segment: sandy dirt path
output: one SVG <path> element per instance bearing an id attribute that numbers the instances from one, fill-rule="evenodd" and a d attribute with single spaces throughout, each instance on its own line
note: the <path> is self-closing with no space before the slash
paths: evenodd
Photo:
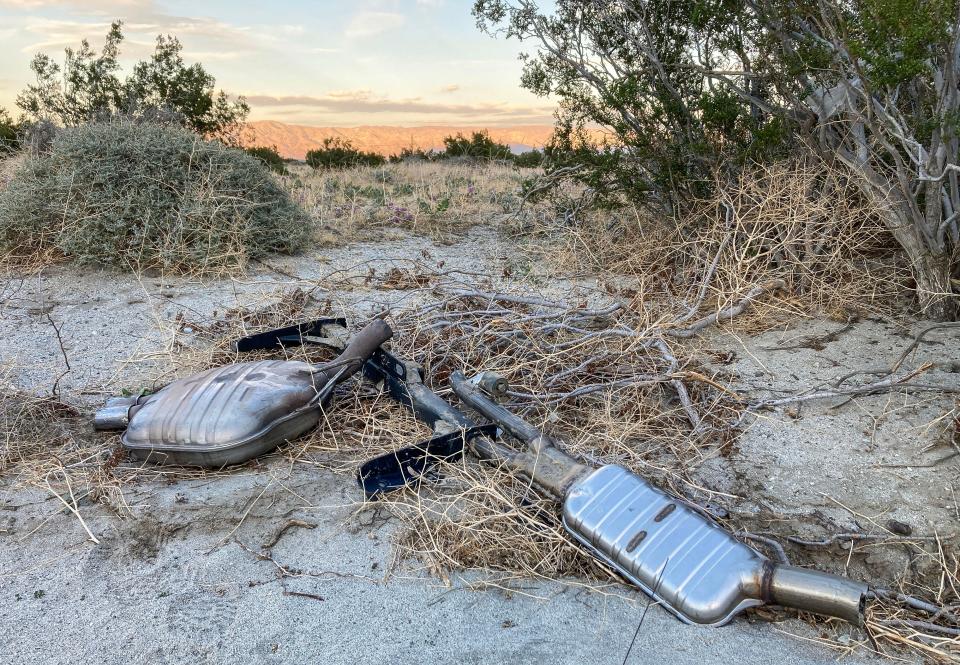
<path id="1" fill-rule="evenodd" d="M 648 601 L 627 587 L 597 594 L 576 583 L 527 583 L 520 589 L 473 589 L 484 574 L 454 575 L 449 583 L 403 568 L 391 575 L 393 523 L 362 502 L 358 488 L 346 477 L 275 455 L 222 478 L 141 481 L 124 489 L 131 515 L 122 518 L 102 505 L 80 500 L 78 510 L 100 544 L 92 543 L 77 518 L 49 493 L 23 487 L 14 474 L 0 478 L 0 662 L 23 663 L 325 662 L 442 663 L 621 663 Z M 0 322 L 0 353 L 14 385 L 43 393 L 59 375 L 64 397 L 89 412 L 106 396 L 155 376 L 170 348 L 169 325 L 179 312 L 201 319 L 225 308 L 272 297 L 278 290 L 338 270 L 389 269 L 427 250 L 431 261 L 463 272 L 499 275 L 519 250 L 486 229 L 477 229 L 454 245 L 436 245 L 414 238 L 274 260 L 242 280 L 206 284 L 116 275 L 62 266 L 36 277 L 6 283 Z M 949 404 L 940 397 L 879 395 L 834 409 L 831 401 L 763 414 L 740 440 L 733 454 L 705 460 L 697 473 L 705 485 L 730 496 L 726 509 L 759 516 L 772 510 L 804 537 L 822 536 L 825 528 L 852 529 L 896 517 L 919 533 L 956 534 L 960 524 L 957 460 L 930 466 L 949 451 L 928 423 Z M 810 386 L 850 370 L 895 359 L 921 324 L 872 320 L 857 323 L 827 343 L 803 344 L 834 332 L 842 323 L 810 321 L 750 338 L 714 331 L 703 344 L 732 355 L 723 367 L 743 392 L 760 396 Z M 721 630 L 684 626 L 655 606 L 646 615 L 629 663 L 834 662 L 839 654 L 818 642 L 818 631 L 796 618 L 769 623 L 747 614 Z M 347 313 L 406 306 L 416 294 L 361 288 L 328 295 Z M 960 361 L 956 336 L 938 336 L 917 349 L 915 358 Z M 878 577 L 892 576 L 905 564 L 900 553 L 879 550 L 872 564 Z M 553 284 L 569 294 L 591 296 L 592 284 L 585 280 Z M 928 378 L 956 383 L 959 376 L 947 363 Z M 59 328 L 71 366 L 66 374 L 53 323 Z M 843 628 L 840 642 L 862 640 L 856 629 Z M 862 649 L 844 662 L 873 661 Z M 542 280 L 531 280 L 528 288 L 551 293 Z"/>

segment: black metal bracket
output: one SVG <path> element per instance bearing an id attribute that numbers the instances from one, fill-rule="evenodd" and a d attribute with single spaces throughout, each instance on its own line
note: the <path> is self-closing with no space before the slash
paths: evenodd
<path id="1" fill-rule="evenodd" d="M 373 382 L 383 382 L 384 386 L 392 398 L 413 411 L 417 418 L 436 429 L 439 422 L 443 421 L 449 426 L 444 429 L 471 427 L 473 423 L 463 414 L 427 388 L 423 382 L 423 372 L 421 367 L 413 362 L 398 357 L 380 348 L 364 365 L 364 375 Z"/>
<path id="2" fill-rule="evenodd" d="M 368 498 L 373 498 L 391 490 L 399 489 L 414 482 L 438 479 L 433 470 L 441 461 L 455 461 L 463 454 L 464 446 L 477 436 L 496 438 L 500 432 L 496 425 L 478 426 L 460 411 L 431 391 L 423 382 L 423 371 L 417 364 L 402 359 L 380 348 L 364 365 L 364 374 L 371 380 L 381 382 L 391 397 L 413 411 L 417 418 L 441 433 L 413 445 L 368 461 L 361 466 L 357 475 L 358 481 Z"/>
<path id="3" fill-rule="evenodd" d="M 307 338 L 314 337 L 321 337 L 325 336 L 324 326 L 337 325 L 345 328 L 347 323 L 345 318 L 324 318 L 313 321 L 294 325 L 240 338 L 233 343 L 234 349 L 240 353 L 258 350 L 268 350 L 282 348 L 289 346 L 299 346 L 305 343 L 313 343 Z"/>
<path id="4" fill-rule="evenodd" d="M 436 436 L 418 443 L 367 461 L 360 466 L 357 473 L 358 482 L 368 499 L 374 499 L 385 493 L 419 482 L 440 480 L 435 468 L 439 463 L 456 461 L 462 457 L 464 445 L 477 436 L 497 437 L 498 430 L 497 425 L 479 425 Z"/>

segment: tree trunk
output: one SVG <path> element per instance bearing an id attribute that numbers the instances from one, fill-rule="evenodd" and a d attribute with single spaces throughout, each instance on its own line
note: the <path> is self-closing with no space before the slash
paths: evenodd
<path id="1" fill-rule="evenodd" d="M 951 257 L 948 251 L 935 251 L 928 246 L 916 225 L 916 220 L 904 219 L 905 215 L 897 213 L 895 209 L 889 212 L 886 221 L 888 227 L 907 254 L 916 284 L 916 292 L 921 311 L 926 317 L 940 321 L 953 320 L 957 316 L 960 297 L 952 293 L 951 276 Z"/>
<path id="2" fill-rule="evenodd" d="M 923 314 L 931 319 L 939 321 L 949 321 L 957 318 L 960 302 L 960 295 L 952 293 L 950 255 L 946 253 L 936 254 L 928 251 L 919 257 L 910 256 L 917 285 L 917 295 Z"/>

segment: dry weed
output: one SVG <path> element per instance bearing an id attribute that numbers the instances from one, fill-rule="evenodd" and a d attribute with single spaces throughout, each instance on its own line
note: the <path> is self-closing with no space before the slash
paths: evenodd
<path id="1" fill-rule="evenodd" d="M 669 325 L 642 307 L 552 301 L 522 293 L 490 293 L 420 268 L 402 278 L 388 273 L 375 279 L 402 283 L 419 296 L 422 304 L 388 313 L 397 334 L 392 349 L 425 365 L 432 388 L 453 402 L 445 381 L 451 370 L 497 369 L 512 381 L 509 406 L 557 437 L 565 451 L 590 464 L 619 463 L 720 514 L 727 498 L 697 486 L 691 472 L 707 457 L 724 453 L 737 434 L 730 427 L 744 406 L 722 381 L 695 362 L 696 346 L 668 337 Z M 440 469 L 440 480 L 392 494 L 379 504 L 400 523 L 396 543 L 400 569 L 424 570 L 446 579 L 463 570 L 487 571 L 478 583 L 522 592 L 523 579 L 562 580 L 604 593 L 618 593 L 617 578 L 582 549 L 562 528 L 558 504 L 540 495 L 524 480 L 467 457 Z M 148 467 L 119 463 L 115 436 L 80 437 L 71 430 L 50 449 L 36 444 L 52 437 L 29 428 L 50 425 L 48 400 L 30 405 L 29 416 L 5 427 L 20 445 L 4 454 L 23 481 L 57 495 L 66 508 L 87 497 L 124 510 L 124 484 L 145 477 L 185 478 L 211 474 L 200 470 Z M 375 386 L 357 382 L 339 389 L 339 397 L 317 430 L 273 453 L 291 463 L 316 465 L 344 475 L 344 482 L 352 483 L 359 462 L 428 437 L 428 430 Z M 872 601 L 868 614 L 869 639 L 862 645 L 895 655 L 904 647 L 944 660 L 955 655 L 960 640 L 949 633 L 957 624 L 957 563 L 955 550 L 946 543 L 935 557 L 942 562 L 940 583 L 905 587 L 902 592 L 944 611 L 936 616 L 893 594 Z M 204 322 L 179 317 L 173 335 L 170 357 L 177 376 L 238 359 L 229 344 L 239 336 L 329 314 L 328 305 L 306 288 L 278 292 L 272 300 L 230 310 Z M 318 362 L 332 357 L 333 350 L 307 346 L 287 349 L 286 355 Z M 328 285 L 369 279 L 362 271 L 321 280 Z M 839 572 L 846 565 L 843 557 L 816 559 L 825 567 Z M 835 634 L 830 623 L 819 622 L 826 640 Z M 731 517 L 725 525 L 734 530 L 745 526 Z M 856 547 L 844 556 L 862 556 Z"/>
<path id="2" fill-rule="evenodd" d="M 359 240 L 382 239 L 398 229 L 421 233 L 443 241 L 475 224 L 490 223 L 514 208 L 521 175 L 510 166 L 496 163 L 440 163 L 411 161 L 377 167 L 362 167 L 345 170 L 314 170 L 304 166 L 294 168 L 285 181 L 294 199 L 309 212 L 319 227 L 318 240 L 322 246 L 337 246 Z"/>
<path id="3" fill-rule="evenodd" d="M 548 253 L 552 264 L 566 271 L 585 271 L 609 276 L 611 283 L 621 282 L 626 274 L 643 284 L 661 287 L 659 299 L 676 312 L 698 302 L 709 308 L 723 309 L 754 284 L 773 279 L 784 279 L 788 288 L 738 324 L 751 328 L 763 328 L 771 319 L 821 312 L 844 320 L 860 310 L 890 310 L 908 289 L 910 275 L 879 215 L 844 173 L 811 154 L 787 162 L 755 167 L 733 183 L 717 182 L 715 197 L 701 202 L 682 219 L 658 219 L 636 209 L 582 214 L 579 225 L 557 224 L 556 217 L 537 207 L 513 222 L 513 232 L 532 238 L 531 249 Z"/>
<path id="4" fill-rule="evenodd" d="M 614 309 L 597 304 L 556 302 L 520 293 L 493 294 L 420 271 L 405 282 L 433 296 L 426 304 L 389 314 L 398 334 L 393 349 L 424 364 L 434 389 L 451 399 L 445 379 L 453 369 L 495 369 L 512 379 L 509 406 L 559 438 L 565 451 L 590 464 L 619 463 L 722 516 L 727 497 L 698 487 L 691 473 L 707 457 L 723 454 L 736 435 L 730 426 L 744 406 L 719 377 L 697 365 L 695 346 L 669 340 L 664 321 L 652 318 L 644 308 Z M 485 583 L 516 590 L 524 578 L 560 579 L 610 593 L 616 578 L 569 537 L 561 526 L 558 504 L 540 495 L 526 481 L 467 457 L 440 469 L 441 479 L 388 496 L 380 502 L 402 525 L 396 542 L 399 559 L 445 579 L 459 570 L 489 571 Z M 860 646 L 896 656 L 903 647 L 943 661 L 956 656 L 960 648 L 956 551 L 954 543 L 908 543 L 896 539 L 841 551 L 843 556 L 803 558 L 837 573 L 878 546 L 911 546 L 931 564 L 915 567 L 924 572 L 911 583 L 886 580 L 902 593 L 884 592 L 868 606 L 868 635 Z M 338 405 L 329 422 L 295 447 L 299 459 L 352 475 L 360 461 L 428 436 L 374 388 L 367 388 Z M 826 639 L 834 639 L 833 623 L 807 617 L 821 626 Z M 745 528 L 739 515 L 722 520 L 733 532 Z"/>
<path id="5" fill-rule="evenodd" d="M 48 493 L 59 500 L 59 510 L 68 509 L 79 517 L 78 505 L 85 500 L 106 505 L 121 513 L 129 510 L 119 488 L 125 477 L 136 475 L 127 470 L 113 471 L 124 455 L 116 436 L 108 439 L 94 436 L 88 421 L 78 408 L 62 401 L 58 396 L 28 394 L 18 389 L 9 382 L 7 376 L 3 382 L 3 391 L 0 400 L 0 473 L 15 483 L 35 488 Z"/>
<path id="6" fill-rule="evenodd" d="M 563 302 L 519 292 L 496 293 L 454 280 L 442 271 L 411 261 L 410 267 L 373 276 L 362 267 L 316 280 L 326 288 L 405 288 L 417 304 L 387 313 L 397 335 L 391 343 L 393 351 L 422 363 L 433 389 L 454 403 L 445 381 L 453 370 L 495 369 L 511 381 L 508 406 L 559 439 L 564 451 L 590 464 L 618 463 L 721 516 L 730 498 L 697 485 L 693 471 L 708 457 L 726 454 L 738 434 L 733 427 L 745 407 L 723 378 L 695 361 L 701 354 L 695 342 L 671 337 L 670 332 L 691 322 L 665 318 L 663 305 L 645 306 L 652 297 L 638 287 L 633 297 L 614 304 L 600 291 L 588 302 Z M 611 594 L 618 579 L 581 548 L 562 528 L 558 505 L 542 496 L 524 480 L 467 457 L 440 469 L 441 479 L 389 495 L 378 504 L 398 521 L 397 556 L 401 569 L 421 569 L 446 579 L 461 570 L 488 571 L 481 583 L 517 590 L 524 578 L 560 579 Z M 375 386 L 364 383 L 344 387 L 320 428 L 276 453 L 295 463 L 316 465 L 342 474 L 350 483 L 361 461 L 429 437 L 429 432 Z M 211 321 L 178 320 L 175 325 L 192 333 L 180 336 L 170 360 L 179 366 L 176 376 L 238 359 L 228 345 L 235 337 L 331 314 L 330 303 L 305 283 L 303 288 L 279 292 L 269 301 L 231 310 Z M 941 658 L 960 643 L 951 634 L 954 609 L 932 618 L 933 625 L 949 632 L 925 637 L 917 622 L 931 622 L 931 616 L 895 596 L 872 601 L 868 616 L 871 639 L 862 646 L 890 650 L 896 643 Z M 951 585 L 957 571 L 953 544 L 945 544 L 942 555 L 944 576 L 939 590 L 910 587 L 903 592 L 942 608 L 960 603 Z M 285 355 L 317 362 L 331 358 L 333 351 L 316 347 L 287 348 Z M 842 573 L 849 551 L 840 557 L 804 557 L 803 561 Z M 723 520 L 735 532 L 751 527 L 738 516 Z M 809 617 L 823 627 L 825 639 L 835 635 L 831 625 Z M 853 547 L 855 561 L 867 553 Z M 660 285 L 651 281 L 647 287 L 655 294 Z M 926 542 L 917 551 L 929 553 Z"/>
<path id="7" fill-rule="evenodd" d="M 0 397 L 0 473 L 35 460 L 49 460 L 57 454 L 78 445 L 76 434 L 81 422 L 81 415 L 78 410 L 51 396 L 34 396 L 6 384 Z"/>
<path id="8" fill-rule="evenodd" d="M 854 201 L 839 204 L 845 185 L 811 163 L 775 168 L 703 205 L 699 223 L 684 228 L 602 218 L 575 230 L 567 227 L 544 243 L 555 266 L 599 271 L 601 288 L 587 302 L 550 300 L 524 292 L 494 293 L 490 284 L 457 282 L 448 272 L 413 261 L 379 276 L 364 269 L 341 271 L 203 321 L 182 315 L 173 323 L 162 381 L 239 359 L 229 346 L 239 336 L 327 315 L 334 311 L 323 291 L 362 286 L 410 291 L 412 304 L 386 313 L 396 332 L 392 349 L 423 364 L 431 387 L 452 402 L 446 379 L 453 370 L 496 370 L 512 381 L 508 406 L 557 438 L 565 451 L 590 464 L 618 463 L 721 515 L 727 497 L 698 486 L 692 472 L 704 459 L 729 452 L 744 405 L 722 376 L 705 368 L 695 341 L 675 336 L 709 313 L 721 313 L 761 283 L 777 278 L 792 286 L 788 294 L 766 290 L 754 299 L 767 305 L 742 314 L 750 326 L 761 326 L 781 312 L 805 312 L 815 307 L 840 310 L 896 296 L 900 273 L 877 269 L 886 246 L 868 211 Z M 444 578 L 460 570 L 491 571 L 485 583 L 515 588 L 522 578 L 560 579 L 610 593 L 616 579 L 563 530 L 557 504 L 540 495 L 524 481 L 468 457 L 440 468 L 441 479 L 390 495 L 380 503 L 401 524 L 396 543 L 403 566 L 418 566 Z M 492 167 L 404 164 L 384 168 L 293 176 L 293 190 L 338 243 L 397 226 L 419 232 L 449 234 L 504 209 L 515 175 Z M 343 474 L 350 483 L 361 460 L 425 439 L 430 433 L 376 387 L 358 382 L 339 388 L 339 397 L 317 430 L 274 453 L 296 463 L 317 465 Z M 940 552 L 921 550 L 938 561 L 939 581 L 908 587 L 872 601 L 868 613 L 870 646 L 896 656 L 903 647 L 937 660 L 957 656 L 958 566 L 955 548 L 937 543 Z M 36 467 L 33 478 L 50 477 L 62 497 L 69 487 L 101 492 L 113 504 L 122 504 L 122 484 L 144 470 L 118 463 L 102 436 L 96 463 L 83 472 L 84 453 L 51 467 Z M 401 218 L 390 217 L 388 201 L 407 210 L 448 196 L 450 207 Z M 306 346 L 285 350 L 287 356 L 318 362 L 332 357 L 331 350 Z M 456 181 L 440 179 L 436 169 L 465 169 Z M 813 186 L 828 188 L 823 203 L 809 204 Z M 172 476 L 205 473 L 200 471 L 159 469 L 150 472 Z M 557 231 L 541 225 L 533 232 L 541 241 Z M 840 572 L 844 559 L 824 559 L 826 567 Z M 732 518 L 725 525 L 736 531 L 747 526 Z M 826 640 L 835 635 L 828 623 L 820 623 Z M 846 556 L 863 554 L 853 546 Z"/>

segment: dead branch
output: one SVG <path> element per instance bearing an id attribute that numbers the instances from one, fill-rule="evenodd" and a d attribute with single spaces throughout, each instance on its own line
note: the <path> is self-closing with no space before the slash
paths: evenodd
<path id="1" fill-rule="evenodd" d="M 687 338 L 692 337 L 707 327 L 730 320 L 742 313 L 751 306 L 754 300 L 763 293 L 786 287 L 785 282 L 781 279 L 773 279 L 754 287 L 739 301 L 733 305 L 698 320 L 686 328 L 678 329 L 666 329 L 664 333 L 674 337 Z"/>
<path id="2" fill-rule="evenodd" d="M 317 527 L 317 524 L 295 519 L 291 519 L 284 523 L 275 533 L 270 540 L 265 543 L 261 546 L 263 550 L 268 550 L 276 545 L 288 529 L 295 528 L 313 529 Z"/>
<path id="3" fill-rule="evenodd" d="M 845 396 L 863 395 L 899 389 L 908 389 L 953 393 L 960 393 L 960 387 L 954 386 L 911 383 L 911 379 L 929 370 L 933 365 L 928 363 L 902 376 L 888 376 L 871 383 L 845 389 L 823 390 L 776 399 L 758 401 L 751 404 L 748 410 L 752 411 L 771 408 L 784 405 Z"/>
<path id="4" fill-rule="evenodd" d="M 61 335 L 61 327 L 56 325 L 49 312 L 45 312 L 45 316 L 55 333 L 60 351 L 65 364 L 66 369 L 57 377 L 51 389 L 51 394 L 55 396 L 59 395 L 59 383 L 71 370 L 69 359 L 64 346 L 63 339 Z"/>
<path id="5" fill-rule="evenodd" d="M 935 330 L 947 328 L 950 329 L 960 328 L 960 322 L 950 322 L 948 323 L 937 323 L 929 326 L 920 331 L 914 338 L 910 345 L 904 350 L 897 360 L 890 368 L 891 373 L 897 370 L 910 353 L 916 348 L 927 334 Z"/>
<path id="6" fill-rule="evenodd" d="M 876 622 L 882 625 L 894 627 L 903 627 L 921 631 L 933 632 L 953 636 L 960 636 L 960 628 L 956 628 L 948 627 L 924 621 L 899 619 L 890 619 L 888 620 L 880 620 Z"/>

